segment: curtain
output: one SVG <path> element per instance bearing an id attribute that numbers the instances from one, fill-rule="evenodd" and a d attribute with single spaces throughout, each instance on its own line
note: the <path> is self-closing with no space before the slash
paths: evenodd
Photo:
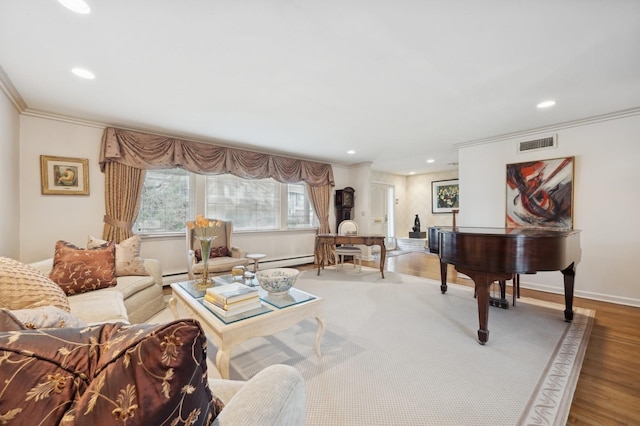
<path id="1" fill-rule="evenodd" d="M 137 217 L 139 206 L 140 196 L 145 175 L 145 170 L 116 162 L 109 162 L 104 166 L 105 180 L 105 208 L 106 212 L 104 219 L 103 240 L 112 241 L 118 243 L 134 235 L 132 231 L 133 223 Z"/>
<path id="2" fill-rule="evenodd" d="M 318 233 L 330 233 L 329 214 L 329 210 L 331 194 L 331 185 L 317 186 L 314 187 L 307 185 L 309 196 L 313 207 L 320 222 Z M 320 248 L 323 251 L 322 256 L 326 259 L 328 264 L 335 264 L 335 259 L 334 252 L 329 245 L 324 245 Z M 319 261 L 316 258 L 316 263 Z"/>
<path id="3" fill-rule="evenodd" d="M 115 162 L 139 169 L 158 169 L 178 167 L 198 174 L 230 174 L 247 179 L 272 178 L 281 183 L 293 183 L 304 182 L 310 186 L 334 186 L 333 172 L 330 164 L 314 162 L 238 149 L 156 135 L 113 128 L 106 128 L 103 137 L 100 158 L 101 171 L 105 171 L 106 164 Z"/>

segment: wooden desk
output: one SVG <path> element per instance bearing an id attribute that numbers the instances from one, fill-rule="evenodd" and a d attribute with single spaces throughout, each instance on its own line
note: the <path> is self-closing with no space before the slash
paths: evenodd
<path id="1" fill-rule="evenodd" d="M 349 235 L 327 234 L 317 234 L 315 241 L 315 257 L 318 264 L 318 276 L 320 273 L 320 268 L 324 269 L 324 265 L 325 259 L 321 247 L 324 245 L 330 245 L 335 247 L 336 244 L 356 244 L 370 246 L 375 245 L 379 245 L 381 249 L 380 256 L 380 270 L 382 278 L 384 278 L 384 268 L 386 257 L 385 237 L 382 235 Z"/>

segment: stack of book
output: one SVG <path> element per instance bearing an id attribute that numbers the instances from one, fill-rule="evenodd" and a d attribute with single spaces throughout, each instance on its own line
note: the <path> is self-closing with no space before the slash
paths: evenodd
<path id="1" fill-rule="evenodd" d="M 216 286 L 207 289 L 203 302 L 207 307 L 217 314 L 223 317 L 228 317 L 240 314 L 262 307 L 257 288 L 250 287 L 240 283 L 233 283 L 224 285 Z"/>

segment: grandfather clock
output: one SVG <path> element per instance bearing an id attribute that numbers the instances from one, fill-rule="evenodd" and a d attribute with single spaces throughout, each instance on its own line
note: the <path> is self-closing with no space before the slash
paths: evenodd
<path id="1" fill-rule="evenodd" d="M 343 220 L 350 220 L 352 216 L 352 210 L 354 206 L 354 196 L 355 190 L 351 187 L 346 187 L 341 190 L 336 190 L 335 196 L 336 218 L 336 223 L 337 229 Z"/>

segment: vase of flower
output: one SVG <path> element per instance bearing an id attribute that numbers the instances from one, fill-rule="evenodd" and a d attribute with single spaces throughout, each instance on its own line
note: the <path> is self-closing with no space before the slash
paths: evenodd
<path id="1" fill-rule="evenodd" d="M 207 235 L 207 230 L 210 228 L 219 227 L 223 224 L 221 220 L 213 220 L 205 218 L 200 214 L 196 216 L 196 220 L 187 222 L 187 229 L 194 229 L 196 239 L 200 242 L 203 267 L 202 275 L 195 283 L 196 287 L 203 289 L 213 285 L 212 279 L 209 276 L 208 265 L 212 241 L 215 240 L 216 236 Z"/>
<path id="2" fill-rule="evenodd" d="M 200 243 L 202 256 L 203 268 L 202 275 L 200 279 L 196 280 L 196 284 L 200 287 L 208 287 L 212 285 L 212 281 L 209 275 L 208 266 L 211 247 L 211 244 L 215 237 L 197 237 Z"/>

